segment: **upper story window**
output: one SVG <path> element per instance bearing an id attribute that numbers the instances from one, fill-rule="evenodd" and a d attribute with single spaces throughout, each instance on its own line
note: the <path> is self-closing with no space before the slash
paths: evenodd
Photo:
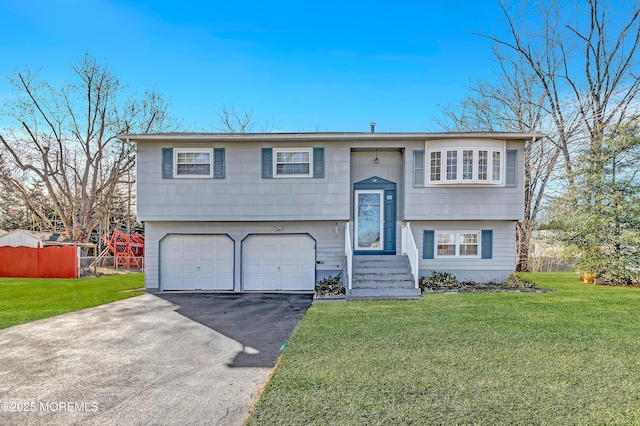
<path id="1" fill-rule="evenodd" d="M 441 155 L 442 155 L 441 151 L 432 151 L 430 154 L 430 181 L 441 181 Z"/>
<path id="2" fill-rule="evenodd" d="M 504 150 L 500 149 L 468 148 L 443 148 L 428 150 L 429 166 L 429 178 L 428 183 L 433 184 L 462 183 L 476 183 L 499 184 L 503 184 L 503 165 L 502 159 Z M 446 161 L 441 161 L 443 157 Z"/>
<path id="3" fill-rule="evenodd" d="M 180 148 L 164 147 L 162 150 L 162 179 L 183 178 L 207 178 L 224 179 L 225 175 L 225 148 Z"/>
<path id="4" fill-rule="evenodd" d="M 175 177 L 212 177 L 212 149 L 189 149 L 175 148 L 175 165 L 174 169 L 175 173 Z"/>
<path id="5" fill-rule="evenodd" d="M 283 177 L 287 176 L 296 177 L 311 177 L 313 168 L 312 159 L 312 149 L 294 149 L 286 150 L 274 149 L 275 160 L 274 165 L 274 176 L 278 176 Z"/>

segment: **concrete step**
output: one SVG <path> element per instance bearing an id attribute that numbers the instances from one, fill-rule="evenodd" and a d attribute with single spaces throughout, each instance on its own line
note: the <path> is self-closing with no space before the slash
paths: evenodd
<path id="1" fill-rule="evenodd" d="M 379 281 L 392 282 L 396 280 L 400 281 L 407 279 L 412 280 L 412 274 L 404 272 L 380 273 L 371 273 L 368 272 L 364 273 L 353 273 L 353 280 L 374 281 Z"/>
<path id="2" fill-rule="evenodd" d="M 415 284 L 412 279 L 399 282 L 378 282 L 360 281 L 356 281 L 352 282 L 352 288 L 357 288 L 361 289 L 365 288 L 376 289 L 382 291 L 386 289 L 398 289 L 396 288 L 405 289 L 411 289 L 415 288 Z"/>
<path id="3" fill-rule="evenodd" d="M 371 260 L 364 261 L 353 261 L 353 268 L 370 268 L 375 267 L 379 268 L 384 266 L 386 268 L 403 268 L 410 267 L 409 261 L 405 261 L 405 262 L 397 260 L 377 260 L 379 261 Z"/>
<path id="4" fill-rule="evenodd" d="M 377 264 L 365 265 L 353 265 L 353 272 L 368 272 L 372 273 L 381 274 L 391 271 L 411 271 L 411 265 L 386 265 L 383 263 L 375 263 Z"/>
<path id="5" fill-rule="evenodd" d="M 347 292 L 346 299 L 349 300 L 376 300 L 401 299 L 405 300 L 414 299 L 421 299 L 422 297 L 419 289 L 411 288 L 386 288 L 382 289 L 372 288 L 353 288 Z"/>
<path id="6" fill-rule="evenodd" d="M 408 259 L 407 256 L 401 255 L 354 255 L 353 258 L 354 262 L 362 260 L 363 261 L 368 261 L 393 260 L 399 260 Z"/>
<path id="7" fill-rule="evenodd" d="M 396 299 L 421 299 L 420 289 L 416 289 L 409 261 L 407 256 L 397 255 L 358 255 L 353 257 L 352 282 L 352 289 L 347 291 L 346 300 L 373 300 Z"/>
<path id="8" fill-rule="evenodd" d="M 381 263 L 383 262 L 391 264 L 395 263 L 402 264 L 408 262 L 407 256 L 397 255 L 355 255 L 353 259 L 354 264 Z"/>

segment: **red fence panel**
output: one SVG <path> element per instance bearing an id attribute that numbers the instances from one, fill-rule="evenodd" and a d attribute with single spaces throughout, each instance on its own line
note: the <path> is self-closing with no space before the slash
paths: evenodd
<path id="1" fill-rule="evenodd" d="M 60 247 L 52 246 L 40 248 L 18 247 L 1 246 L 0 249 L 0 277 L 41 278 L 77 278 L 78 267 L 76 253 L 76 248 L 72 246 L 64 246 Z"/>

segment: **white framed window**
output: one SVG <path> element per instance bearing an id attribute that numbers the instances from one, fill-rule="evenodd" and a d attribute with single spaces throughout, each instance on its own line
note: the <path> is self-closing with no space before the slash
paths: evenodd
<path id="1" fill-rule="evenodd" d="M 442 165 L 441 161 L 442 151 L 431 151 L 429 156 L 430 160 L 430 181 L 438 182 L 441 181 L 441 169 Z"/>
<path id="2" fill-rule="evenodd" d="M 474 181 L 474 175 L 473 171 L 474 167 L 474 149 L 462 149 L 462 181 Z"/>
<path id="3" fill-rule="evenodd" d="M 274 149 L 273 177 L 313 177 L 313 163 L 312 148 L 305 148 L 303 149 Z"/>
<path id="4" fill-rule="evenodd" d="M 212 165 L 212 149 L 198 149 L 176 148 L 174 150 L 174 177 L 179 178 L 193 178 L 212 177 L 213 168 Z"/>
<path id="5" fill-rule="evenodd" d="M 438 231 L 436 235 L 436 256 L 441 257 L 480 257 L 480 239 L 481 231 Z"/>
<path id="6" fill-rule="evenodd" d="M 428 184 L 441 184 L 464 183 L 472 184 L 481 183 L 500 185 L 504 183 L 504 165 L 502 160 L 504 149 L 467 148 L 428 149 L 429 167 Z"/>
<path id="7" fill-rule="evenodd" d="M 489 150 L 478 150 L 478 154 L 477 177 L 477 181 L 484 182 L 488 181 L 488 176 L 489 154 Z"/>
<path id="8" fill-rule="evenodd" d="M 458 150 L 446 150 L 446 181 L 458 181 L 458 175 L 457 171 L 458 167 Z"/>
<path id="9" fill-rule="evenodd" d="M 492 153 L 492 182 L 501 182 L 502 178 L 501 156 L 501 152 L 493 150 Z"/>

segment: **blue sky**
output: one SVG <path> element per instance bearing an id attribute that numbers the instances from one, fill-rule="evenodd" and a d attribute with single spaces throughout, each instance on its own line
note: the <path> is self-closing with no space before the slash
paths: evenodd
<path id="1" fill-rule="evenodd" d="M 123 82 L 140 91 L 152 87 L 172 100 L 172 112 L 192 130 L 214 131 L 217 124 L 216 110 L 224 103 L 237 109 L 252 109 L 257 123 L 271 122 L 280 131 L 368 131 L 368 122 L 376 121 L 378 131 L 417 131 L 434 130 L 433 118 L 440 114 L 438 104 L 454 103 L 464 95 L 470 80 L 489 77 L 492 59 L 490 42 L 474 33 L 501 34 L 501 17 L 498 3 L 460 0 L 420 1 L 333 1 L 315 2 L 293 1 L 161 1 L 57 0 L 39 1 L 0 0 L 3 27 L 0 33 L 0 98 L 5 99 L 12 93 L 6 77 L 27 66 L 40 71 L 53 84 L 60 84 L 68 74 L 68 66 L 87 51 L 110 68 Z"/>

